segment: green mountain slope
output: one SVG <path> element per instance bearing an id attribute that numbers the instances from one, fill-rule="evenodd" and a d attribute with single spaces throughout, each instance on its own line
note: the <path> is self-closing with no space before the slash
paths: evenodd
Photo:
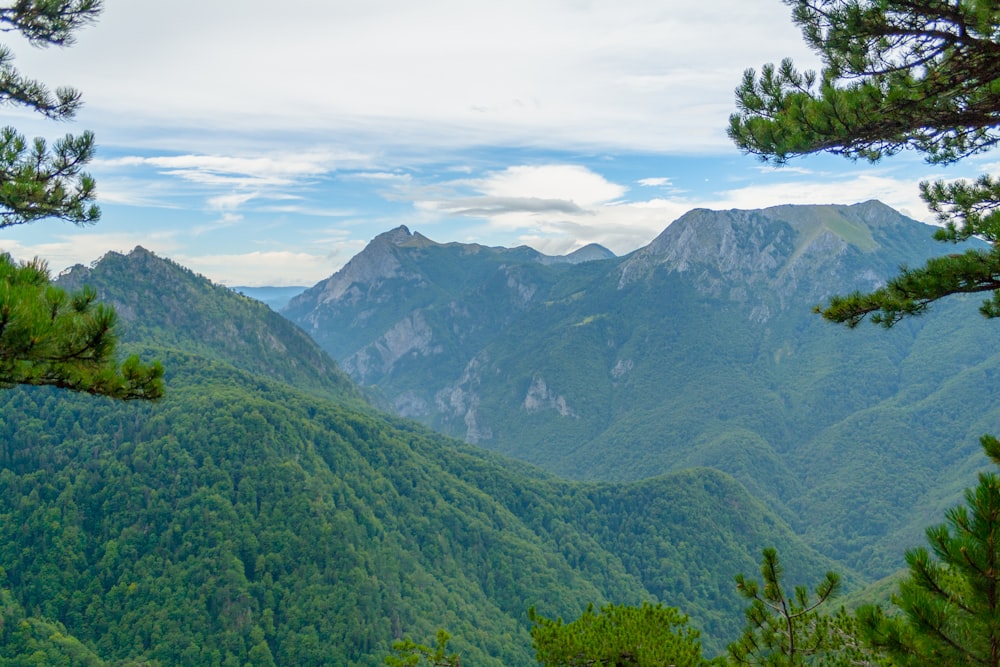
<path id="1" fill-rule="evenodd" d="M 633 603 L 655 597 L 684 608 L 707 633 L 708 651 L 719 651 L 743 623 L 731 576 L 754 569 L 761 547 L 776 545 L 803 580 L 832 566 L 730 477 L 702 468 L 635 484 L 570 483 L 362 406 L 306 338 L 296 355 L 299 332 L 272 318 L 273 312 L 139 249 L 127 256 L 111 255 L 85 274 L 123 313 L 130 347 L 161 359 L 168 370 L 167 397 L 156 405 L 123 404 L 43 389 L 0 392 L 0 600 L 0 660 L 45 640 L 44 651 L 77 651 L 83 664 L 231 665 L 378 665 L 391 640 L 405 634 L 424 640 L 445 626 L 470 665 L 533 665 L 525 611 L 531 604 L 547 615 L 576 616 L 589 601 Z M 305 392 L 288 383 L 294 377 L 305 377 Z M 274 357 L 254 359 L 266 343 Z"/>
<path id="2" fill-rule="evenodd" d="M 923 541 L 920 531 L 980 464 L 975 437 L 997 421 L 998 384 L 975 379 L 1000 372 L 1000 361 L 982 343 L 990 325 L 977 321 L 973 303 L 959 299 L 940 304 L 929 316 L 885 331 L 867 326 L 851 331 L 823 322 L 811 308 L 832 294 L 875 287 L 902 264 L 914 265 L 946 249 L 932 239 L 932 228 L 906 218 L 876 201 L 852 206 L 782 206 L 756 211 L 692 211 L 673 223 L 648 246 L 625 257 L 568 265 L 545 265 L 530 256 L 519 264 L 502 249 L 472 252 L 466 246 L 422 240 L 416 249 L 399 230 L 380 238 L 378 254 L 360 253 L 347 268 L 292 301 L 284 312 L 298 322 L 362 384 L 375 388 L 396 412 L 422 420 L 434 428 L 573 478 L 624 482 L 700 465 L 727 472 L 780 512 L 798 532 L 827 553 L 876 578 L 897 568 L 903 547 Z M 387 278 L 389 266 L 407 267 Z"/>
<path id="3" fill-rule="evenodd" d="M 250 372 L 269 376 L 297 387 L 339 400 L 361 404 L 360 391 L 331 358 L 317 348 L 311 339 L 261 302 L 231 291 L 222 289 L 189 270 L 138 247 L 128 254 L 109 253 L 91 267 L 77 265 L 59 276 L 57 283 L 67 289 L 76 289 L 85 284 L 95 287 L 101 300 L 113 305 L 122 321 L 121 332 L 123 341 L 183 350 L 218 360 Z"/>

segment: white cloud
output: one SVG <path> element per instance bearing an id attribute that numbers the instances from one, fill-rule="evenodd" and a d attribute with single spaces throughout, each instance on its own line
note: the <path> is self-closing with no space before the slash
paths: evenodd
<path id="1" fill-rule="evenodd" d="M 234 211 L 253 203 L 257 210 L 268 209 L 272 212 L 298 212 L 310 215 L 336 215 L 331 207 L 307 203 L 283 206 L 265 205 L 264 202 L 302 201 L 302 193 L 341 168 L 353 169 L 368 163 L 369 158 L 357 153 L 318 150 L 296 152 L 274 152 L 254 156 L 199 154 L 144 156 L 130 155 L 94 160 L 92 166 L 99 183 L 101 203 L 170 208 L 190 207 L 192 201 L 201 202 L 199 209 L 210 211 Z"/>
<path id="2" fill-rule="evenodd" d="M 536 166 L 512 166 L 484 177 L 467 183 L 487 196 L 503 198 L 532 198 L 542 200 L 561 200 L 585 207 L 620 199 L 627 192 L 627 188 L 609 181 L 602 176 L 580 165 L 540 165 Z"/>
<path id="3" fill-rule="evenodd" d="M 671 185 L 671 179 L 667 177 L 651 177 L 649 178 L 644 178 L 637 181 L 637 183 L 645 187 L 657 187 Z"/>
<path id="4" fill-rule="evenodd" d="M 763 174 L 797 174 L 806 175 L 815 174 L 814 170 L 800 166 L 782 165 L 778 166 L 765 164 L 758 164 L 756 170 Z"/>
<path id="5" fill-rule="evenodd" d="M 357 161 L 368 159 L 358 154 L 339 154 L 328 152 L 305 153 L 255 157 L 192 154 L 169 156 L 128 156 L 92 161 L 93 168 L 106 170 L 142 167 L 153 167 L 161 170 L 163 174 L 175 176 L 198 184 L 244 186 L 253 184 L 277 186 L 290 184 L 305 177 L 317 176 L 331 172 L 341 164 L 353 164 Z"/>
<path id="6" fill-rule="evenodd" d="M 332 263 L 329 257 L 306 252 L 284 251 L 256 251 L 246 253 L 234 254 L 176 255 L 174 259 L 190 269 L 207 276 L 219 284 L 251 286 L 313 285 L 333 273 Z"/>
<path id="7" fill-rule="evenodd" d="M 50 268 L 57 273 L 69 267 L 79 264 L 87 265 L 111 251 L 122 253 L 128 253 L 137 246 L 142 246 L 160 255 L 169 257 L 181 247 L 174 233 L 167 231 L 143 231 L 132 233 L 119 232 L 105 233 L 91 231 L 79 232 L 73 230 L 67 233 L 51 235 L 50 239 L 43 242 L 32 242 L 18 239 L 13 234 L 0 238 L 0 247 L 18 260 L 28 260 L 34 257 L 43 257 L 48 263 Z"/>
<path id="8" fill-rule="evenodd" d="M 404 182 L 404 183 L 412 181 L 412 175 L 407 173 L 387 172 L 358 172 L 347 175 L 348 177 L 357 179 L 377 181 Z"/>
<path id="9" fill-rule="evenodd" d="M 920 198 L 916 180 L 908 178 L 897 178 L 876 172 L 858 172 L 853 174 L 825 177 L 820 180 L 775 181 L 720 192 L 713 205 L 719 208 L 760 208 L 783 204 L 805 204 L 854 203 L 873 199 L 877 199 L 906 215 L 915 219 L 930 222 L 933 218 Z"/>
<path id="10" fill-rule="evenodd" d="M 581 165 L 551 164 L 547 165 L 517 165 L 473 179 L 451 182 L 449 187 L 471 190 L 473 195 L 458 195 L 446 189 L 438 190 L 449 195 L 436 199 L 416 200 L 415 207 L 424 212 L 484 219 L 487 225 L 481 232 L 486 236 L 515 234 L 516 243 L 524 243 L 550 254 L 563 254 L 595 241 L 618 253 L 628 252 L 648 242 L 669 223 L 671 214 L 683 212 L 683 204 L 641 202 L 634 204 L 621 201 L 629 189 Z"/>

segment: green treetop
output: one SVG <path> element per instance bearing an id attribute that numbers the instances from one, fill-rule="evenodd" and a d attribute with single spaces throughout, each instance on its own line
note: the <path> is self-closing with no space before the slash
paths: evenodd
<path id="1" fill-rule="evenodd" d="M 823 58 L 821 72 L 799 71 L 790 60 L 764 66 L 760 73 L 748 69 L 736 94 L 738 112 L 730 117 L 729 135 L 742 150 L 777 163 L 806 153 L 827 152 L 874 161 L 908 148 L 924 152 L 929 162 L 947 164 L 994 147 L 1000 140 L 1000 5 L 987 0 L 785 0 L 793 9 L 793 17 L 809 46 Z M 1000 232 L 1000 182 L 989 176 L 972 183 L 921 183 L 921 195 L 945 226 L 936 238 L 955 242 L 978 237 L 990 242 L 991 248 L 938 257 L 918 269 L 904 269 L 884 287 L 872 293 L 835 297 L 821 312 L 827 318 L 853 327 L 870 314 L 873 321 L 889 327 L 903 317 L 921 313 L 935 300 L 954 293 L 992 291 L 994 296 L 981 309 L 989 317 L 1000 315 L 1000 251 L 996 248 Z"/>
<path id="2" fill-rule="evenodd" d="M 119 366 L 115 358 L 114 310 L 95 302 L 96 295 L 91 289 L 70 295 L 51 285 L 49 273 L 40 261 L 18 264 L 5 254 L 0 256 L 0 388 L 21 384 L 50 385 L 123 399 L 153 399 L 163 395 L 162 370 L 159 364 L 143 365 L 134 356 Z M 94 155 L 94 137 L 89 131 L 75 137 L 70 134 L 50 145 L 42 138 L 29 141 L 13 127 L 0 128 L 0 228 L 52 217 L 83 225 L 99 220 L 94 180 L 82 170 Z M 18 0 L 0 7 L 0 30 L 20 32 L 34 46 L 71 45 L 75 30 L 95 20 L 101 9 L 101 0 Z M 13 53 L 0 44 L 0 103 L 26 107 L 55 120 L 69 120 L 80 106 L 80 94 L 72 88 L 61 87 L 51 92 L 45 85 L 21 74 L 13 65 Z"/>
<path id="3" fill-rule="evenodd" d="M 543 617 L 533 607 L 529 609 L 529 618 L 532 623 L 531 632 L 538 662 L 545 667 L 628 667 L 698 667 L 710 664 L 702 658 L 699 632 L 688 625 L 688 618 L 675 608 L 644 603 L 638 607 L 619 605 L 606 605 L 597 612 L 590 605 L 581 617 L 568 623 Z"/>
<path id="4" fill-rule="evenodd" d="M 840 584 L 838 575 L 830 571 L 816 589 L 814 599 L 810 599 L 806 587 L 796 587 L 794 597 L 787 596 L 782 580 L 783 569 L 774 548 L 764 549 L 761 570 L 763 585 L 740 574 L 736 578 L 738 592 L 752 603 L 745 611 L 748 624 L 739 640 L 729 645 L 728 650 L 733 663 L 737 665 L 793 666 L 806 664 L 805 660 L 828 649 L 828 629 L 817 609 L 837 592 Z"/>

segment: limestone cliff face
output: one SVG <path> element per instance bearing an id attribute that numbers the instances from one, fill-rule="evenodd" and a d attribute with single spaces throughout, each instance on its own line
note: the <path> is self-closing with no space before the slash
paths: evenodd
<path id="1" fill-rule="evenodd" d="M 655 270 L 665 270 L 686 275 L 694 287 L 704 294 L 752 304 L 754 318 L 763 320 L 785 307 L 792 298 L 820 301 L 832 294 L 852 290 L 876 289 L 896 267 L 885 265 L 876 252 L 881 248 L 880 240 L 905 227 L 911 228 L 915 223 L 881 203 L 872 201 L 850 206 L 781 206 L 758 210 L 715 211 L 700 209 L 689 212 L 668 226 L 654 241 L 625 260 L 620 267 L 619 288 L 648 279 Z"/>
<path id="2" fill-rule="evenodd" d="M 426 322 L 422 312 L 418 311 L 402 319 L 377 340 L 344 360 L 342 368 L 359 382 L 363 383 L 374 375 L 388 372 L 400 358 L 408 354 L 416 354 L 427 356 L 442 352 L 440 345 L 435 345 L 433 332 Z"/>
<path id="3" fill-rule="evenodd" d="M 647 437 L 647 433 L 676 432 L 692 417 L 684 411 L 663 418 L 686 393 L 703 392 L 705 402 L 721 400 L 731 379 L 745 374 L 746 389 L 735 390 L 727 405 L 747 405 L 773 389 L 753 384 L 771 372 L 781 376 L 812 345 L 809 336 L 828 337 L 834 330 L 815 330 L 811 308 L 835 293 L 876 288 L 903 263 L 917 264 L 941 251 L 930 229 L 875 201 L 849 206 L 781 206 L 760 210 L 692 211 L 672 223 L 647 246 L 620 259 L 598 245 L 586 246 L 565 257 L 548 257 L 528 247 L 500 248 L 473 244 L 437 243 L 402 226 L 378 236 L 340 271 L 293 300 L 283 313 L 308 331 L 360 384 L 374 387 L 392 410 L 469 441 L 542 461 L 548 448 L 569 451 L 605 437 Z M 721 385 L 707 389 L 695 385 L 718 365 Z M 591 467 L 611 465 L 596 453 Z M 636 425 L 659 419 L 658 425 L 644 430 Z M 742 372 L 739 364 L 764 364 Z"/>

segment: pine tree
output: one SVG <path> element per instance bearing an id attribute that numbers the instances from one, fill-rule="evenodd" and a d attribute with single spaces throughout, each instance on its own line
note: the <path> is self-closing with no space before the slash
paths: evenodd
<path id="1" fill-rule="evenodd" d="M 783 568 L 774 548 L 763 549 L 761 568 L 762 582 L 747 579 L 741 574 L 736 577 L 737 591 L 751 603 L 745 612 L 748 623 L 740 639 L 728 646 L 729 655 L 735 665 L 781 667 L 810 664 L 806 662 L 831 650 L 831 624 L 828 618 L 820 614 L 818 608 L 836 594 L 840 585 L 839 575 L 828 571 L 811 598 L 805 586 L 796 587 L 792 596 L 787 595 L 783 582 Z"/>
<path id="2" fill-rule="evenodd" d="M 658 604 L 645 603 L 640 606 L 606 605 L 596 614 L 591 606 L 577 619 L 569 623 L 539 616 L 533 606 L 529 611 L 529 619 L 532 623 L 531 632 L 538 662 L 545 667 L 587 667 L 601 665 L 620 667 L 696 667 L 709 664 L 702 657 L 699 633 L 688 625 L 688 617 L 676 609 Z"/>
<path id="3" fill-rule="evenodd" d="M 892 601 L 903 613 L 890 617 L 879 607 L 866 607 L 859 610 L 858 615 L 870 643 L 886 651 L 898 666 L 970 664 L 1000 667 L 1000 475 L 992 471 L 979 474 L 979 485 L 966 491 L 966 504 L 946 512 L 946 523 L 926 530 L 933 558 L 926 548 L 911 549 L 906 555 L 909 572 Z M 993 463 L 1000 464 L 1000 441 L 991 436 L 984 436 L 980 441 Z"/>
<path id="4" fill-rule="evenodd" d="M 785 0 L 793 9 L 793 20 L 802 30 L 806 42 L 824 61 L 821 72 L 799 71 L 790 59 L 764 66 L 759 74 L 749 68 L 736 92 L 738 112 L 730 117 L 729 135 L 742 150 L 780 164 L 792 157 L 821 151 L 874 161 L 906 149 L 921 151 L 931 163 L 949 164 L 998 145 L 1000 134 L 1000 4 L 985 0 Z M 888 327 L 906 316 L 920 314 L 935 300 L 956 293 L 992 291 L 994 296 L 980 310 L 990 318 L 1000 314 L 1000 180 L 987 176 L 973 183 L 921 183 L 921 196 L 946 227 L 937 235 L 938 240 L 958 242 L 976 236 L 990 242 L 991 248 L 937 257 L 918 269 L 906 269 L 876 292 L 835 298 L 824 308 L 818 308 L 825 318 L 854 327 L 870 314 L 872 321 Z"/>
<path id="5" fill-rule="evenodd" d="M 49 385 L 124 399 L 155 399 L 163 394 L 162 369 L 159 364 L 144 365 L 134 356 L 117 366 L 114 309 L 96 303 L 94 291 L 86 290 L 70 295 L 52 285 L 46 267 L 40 261 L 18 264 L 7 255 L 0 255 L 0 388 L 16 385 Z M 100 218 L 94 180 L 82 170 L 94 155 L 94 137 L 89 131 L 75 137 L 68 134 L 50 146 L 42 138 L 30 142 L 13 127 L 0 128 L 0 228 L 52 217 L 81 225 L 92 224 Z M 101 0 L 18 0 L 8 7 L 0 7 L 0 30 L 20 32 L 33 46 L 71 45 L 75 31 L 95 20 L 101 9 Z M 58 121 L 71 119 L 81 103 L 79 91 L 64 87 L 51 91 L 43 84 L 21 74 L 13 65 L 13 52 L 0 44 L 0 102 L 26 107 Z"/>

